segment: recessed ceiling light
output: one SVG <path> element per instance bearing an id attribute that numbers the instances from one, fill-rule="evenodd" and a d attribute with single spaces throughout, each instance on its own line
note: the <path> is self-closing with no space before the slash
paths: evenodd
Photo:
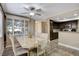
<path id="1" fill-rule="evenodd" d="M 74 16 L 77 16 L 79 14 L 74 14 Z"/>

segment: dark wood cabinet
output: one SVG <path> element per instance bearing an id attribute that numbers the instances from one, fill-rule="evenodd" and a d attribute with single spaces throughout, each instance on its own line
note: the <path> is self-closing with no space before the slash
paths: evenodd
<path id="1" fill-rule="evenodd" d="M 60 22 L 53 22 L 53 29 L 58 29 L 60 31 L 66 31 L 70 30 L 76 32 L 77 28 L 77 20 L 74 20 L 72 21 Z"/>
<path id="2" fill-rule="evenodd" d="M 53 40 L 58 39 L 58 32 L 53 32 L 53 20 L 50 20 L 50 41 Z"/>

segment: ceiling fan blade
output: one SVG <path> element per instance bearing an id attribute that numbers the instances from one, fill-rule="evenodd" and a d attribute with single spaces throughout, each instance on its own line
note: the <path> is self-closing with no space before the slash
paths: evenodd
<path id="1" fill-rule="evenodd" d="M 24 13 L 20 13 L 23 14 L 28 14 L 28 12 L 22 12 Z"/>
<path id="2" fill-rule="evenodd" d="M 29 11 L 29 9 L 24 7 L 25 10 Z"/>
<path id="3" fill-rule="evenodd" d="M 42 12 L 42 10 L 40 9 L 36 9 L 37 12 Z"/>
<path id="4" fill-rule="evenodd" d="M 42 15 L 38 13 L 37 13 L 34 14 L 40 16 Z"/>

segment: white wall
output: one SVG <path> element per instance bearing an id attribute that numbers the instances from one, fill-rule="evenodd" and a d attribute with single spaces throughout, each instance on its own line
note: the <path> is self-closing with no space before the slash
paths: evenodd
<path id="1" fill-rule="evenodd" d="M 16 19 L 25 20 L 29 21 L 29 19 L 22 17 L 17 16 L 8 14 L 6 14 L 7 18 Z"/>
<path id="2" fill-rule="evenodd" d="M 42 21 L 35 21 L 35 37 L 40 43 L 41 41 L 41 47 L 43 48 L 47 47 L 48 41 L 49 41 L 48 36 L 48 32 L 46 33 L 42 33 L 42 27 L 41 22 L 44 22 Z M 48 30 L 48 25 L 47 28 Z"/>
<path id="3" fill-rule="evenodd" d="M 29 28 L 28 32 L 31 32 L 34 37 L 35 35 L 35 20 L 31 20 L 28 25 L 29 27 L 27 28 Z"/>
<path id="4" fill-rule="evenodd" d="M 40 37 L 43 38 L 48 38 L 48 33 L 42 33 L 42 24 L 41 26 L 42 22 L 41 24 L 42 21 L 35 21 L 35 35 Z M 48 27 L 47 25 L 47 29 L 48 31 Z M 44 22 L 44 21 L 43 20 L 43 22 Z"/>
<path id="5" fill-rule="evenodd" d="M 4 44 L 3 33 L 3 17 L 1 7 L 0 9 L 0 55 L 2 55 L 4 48 Z"/>

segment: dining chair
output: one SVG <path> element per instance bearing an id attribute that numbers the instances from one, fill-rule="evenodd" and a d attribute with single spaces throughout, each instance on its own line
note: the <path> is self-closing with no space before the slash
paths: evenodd
<path id="1" fill-rule="evenodd" d="M 39 47 L 38 45 L 37 50 L 37 55 L 40 56 L 45 55 L 46 57 L 47 53 L 47 52 L 49 40 L 48 34 L 44 33 L 46 34 L 42 33 L 35 33 L 35 38 L 37 39 Z"/>
<path id="2" fill-rule="evenodd" d="M 43 38 L 39 38 L 38 43 L 39 46 L 37 48 L 37 56 L 42 56 L 42 55 L 46 56 L 46 50 L 48 42 L 49 41 Z M 41 39 L 43 40 L 40 40 Z"/>
<path id="3" fill-rule="evenodd" d="M 10 35 L 9 34 L 9 38 L 10 40 L 12 45 L 12 49 L 14 53 L 15 56 L 19 56 L 23 54 L 28 54 L 29 53 L 27 49 L 22 48 L 21 46 L 14 36 Z"/>

